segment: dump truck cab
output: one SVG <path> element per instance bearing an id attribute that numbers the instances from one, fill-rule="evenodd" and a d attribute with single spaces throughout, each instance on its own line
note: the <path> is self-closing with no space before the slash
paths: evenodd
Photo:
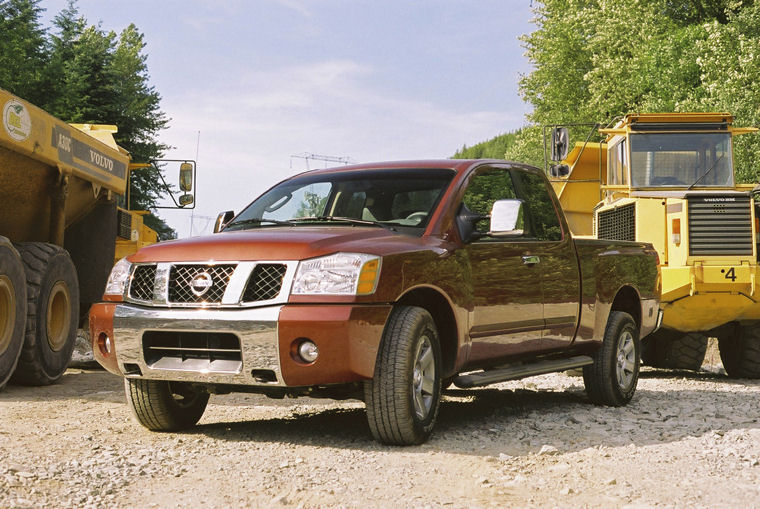
<path id="1" fill-rule="evenodd" d="M 733 137 L 758 130 L 733 126 L 733 116 L 727 113 L 658 113 L 627 115 L 612 126 L 598 129 L 605 138 L 603 142 L 579 144 L 553 170 L 553 184 L 563 206 L 575 212 L 574 234 L 590 234 L 600 239 L 650 241 L 659 254 L 662 285 L 663 330 L 650 338 L 644 362 L 661 367 L 698 369 L 703 359 L 708 336 L 718 336 L 724 365 L 730 376 L 760 377 L 760 295 L 756 287 L 758 250 L 758 210 L 753 197 L 754 185 L 737 184 L 733 164 Z"/>

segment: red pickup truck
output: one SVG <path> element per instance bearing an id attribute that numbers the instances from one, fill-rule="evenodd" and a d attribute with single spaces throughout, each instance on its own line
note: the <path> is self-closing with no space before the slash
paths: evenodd
<path id="1" fill-rule="evenodd" d="M 388 444 L 417 444 L 426 440 L 434 427 L 443 390 L 451 384 L 468 388 L 544 373 L 582 367 L 588 396 L 594 404 L 626 405 L 635 392 L 639 371 L 640 338 L 659 327 L 659 280 L 656 254 L 649 244 L 572 238 L 554 193 L 542 172 L 526 165 L 498 160 L 444 160 L 366 164 L 306 172 L 276 184 L 238 214 L 221 213 L 214 235 L 151 245 L 115 264 L 102 301 L 89 311 L 94 356 L 108 370 L 125 378 L 126 396 L 139 422 L 151 430 L 176 430 L 194 426 L 205 411 L 209 395 L 237 391 L 262 393 L 272 397 L 297 396 L 364 399 L 371 431 L 375 438 Z"/>

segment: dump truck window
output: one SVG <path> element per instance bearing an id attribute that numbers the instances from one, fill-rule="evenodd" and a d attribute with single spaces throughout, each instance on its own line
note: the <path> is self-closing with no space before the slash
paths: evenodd
<path id="1" fill-rule="evenodd" d="M 631 134 L 632 182 L 633 187 L 721 187 L 725 186 L 732 187 L 734 182 L 732 164 L 730 133 L 657 133 L 645 134 Z"/>

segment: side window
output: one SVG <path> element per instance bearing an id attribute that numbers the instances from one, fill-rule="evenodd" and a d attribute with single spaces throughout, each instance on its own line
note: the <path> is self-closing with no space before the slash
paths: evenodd
<path id="1" fill-rule="evenodd" d="M 520 196 L 525 202 L 527 221 L 526 236 L 543 241 L 557 241 L 562 239 L 562 232 L 558 215 L 549 193 L 545 179 L 538 175 L 526 172 L 515 171 L 515 176 L 519 181 L 518 187 Z"/>
<path id="2" fill-rule="evenodd" d="M 463 203 L 471 212 L 482 215 L 489 215 L 494 201 L 502 199 L 513 199 L 517 197 L 511 173 L 508 169 L 498 168 L 490 168 L 483 171 L 479 171 L 470 181 L 463 197 Z M 489 220 L 485 219 L 476 223 L 476 230 L 483 232 L 489 231 L 490 227 Z"/>

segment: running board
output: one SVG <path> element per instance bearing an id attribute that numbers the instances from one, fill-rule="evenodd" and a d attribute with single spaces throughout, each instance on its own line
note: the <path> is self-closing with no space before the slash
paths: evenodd
<path id="1" fill-rule="evenodd" d="M 535 375 L 567 370 L 593 364 L 593 359 L 588 356 L 576 356 L 571 358 L 550 360 L 544 360 L 533 363 L 516 365 L 463 375 L 459 376 L 454 379 L 454 384 L 460 388 L 467 388 L 478 387 L 509 380 L 513 380 Z"/>

